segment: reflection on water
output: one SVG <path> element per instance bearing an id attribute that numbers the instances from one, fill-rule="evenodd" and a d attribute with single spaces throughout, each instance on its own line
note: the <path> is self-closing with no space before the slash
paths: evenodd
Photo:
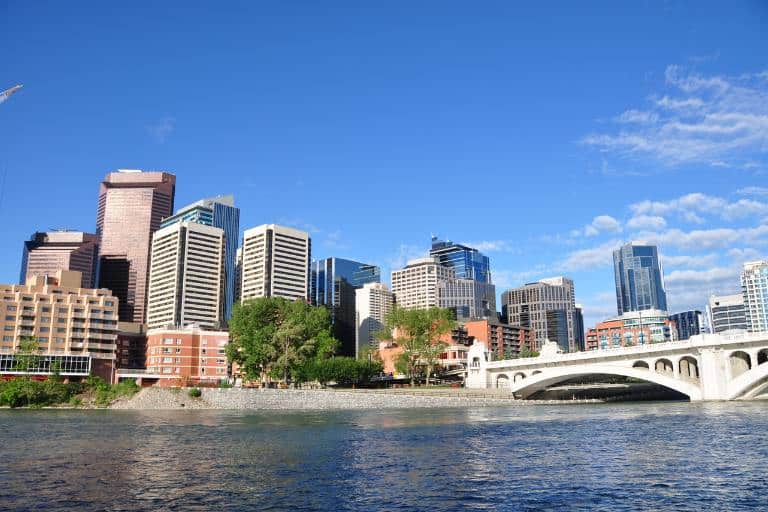
<path id="1" fill-rule="evenodd" d="M 292 413 L 221 411 L 137 412 L 123 411 L 0 411 L 0 509 L 137 510 L 212 510 L 216 509 L 327 510 L 651 510 L 730 510 L 768 507 L 765 462 L 768 458 L 768 403 L 660 403 L 427 410 Z"/>

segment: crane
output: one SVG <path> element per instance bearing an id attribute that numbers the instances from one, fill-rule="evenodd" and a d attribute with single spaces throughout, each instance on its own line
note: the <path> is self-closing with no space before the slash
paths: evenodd
<path id="1" fill-rule="evenodd" d="M 16 92 L 23 87 L 23 84 L 19 84 L 6 90 L 1 93 L 0 94 L 0 103 L 3 103 L 5 101 L 12 95 Z"/>

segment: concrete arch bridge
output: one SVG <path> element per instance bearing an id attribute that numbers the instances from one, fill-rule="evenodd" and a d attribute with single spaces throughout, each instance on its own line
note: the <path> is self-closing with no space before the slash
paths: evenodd
<path id="1" fill-rule="evenodd" d="M 490 353 L 483 342 L 477 342 L 469 349 L 466 388 L 494 388 L 506 390 L 521 398 L 528 398 L 543 390 L 572 379 L 600 375 L 628 377 L 655 384 L 685 395 L 692 401 L 768 398 L 768 332 L 755 333 L 707 334 L 694 336 L 688 340 L 565 354 L 555 352 L 549 343 L 539 357 L 492 361 Z"/>

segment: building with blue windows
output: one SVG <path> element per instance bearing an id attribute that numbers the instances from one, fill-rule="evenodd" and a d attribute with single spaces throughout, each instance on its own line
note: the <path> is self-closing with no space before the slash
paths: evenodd
<path id="1" fill-rule="evenodd" d="M 476 304 L 475 310 L 479 316 L 488 317 L 496 315 L 496 294 L 495 287 L 492 282 L 489 259 L 476 249 L 447 240 L 441 240 L 433 235 L 431 242 L 430 256 L 437 259 L 441 265 L 453 269 L 456 278 L 474 280 Z"/>
<path id="2" fill-rule="evenodd" d="M 330 311 L 334 335 L 342 343 L 338 354 L 354 357 L 356 352 L 356 344 L 357 324 L 355 308 L 356 296 L 356 290 L 368 283 L 380 283 L 380 270 L 378 266 L 341 258 L 330 257 L 312 262 L 310 280 L 310 300 L 313 305 L 326 307 Z"/>
<path id="3" fill-rule="evenodd" d="M 667 311 L 667 301 L 662 269 L 660 263 L 658 250 L 657 246 L 635 242 L 631 242 L 621 247 L 613 252 L 615 280 L 617 303 L 617 310 L 619 315 L 629 312 L 653 309 Z"/>
<path id="4" fill-rule="evenodd" d="M 679 340 L 683 341 L 688 339 L 693 336 L 703 333 L 703 315 L 701 311 L 697 310 L 690 310 L 670 315 L 670 320 L 674 322 L 677 330 Z"/>
<path id="5" fill-rule="evenodd" d="M 222 303 L 222 318 L 224 325 L 230 319 L 234 302 L 236 283 L 236 255 L 240 237 L 239 224 L 240 210 L 234 204 L 234 197 L 230 195 L 221 195 L 198 201 L 180 209 L 173 215 L 164 219 L 161 223 L 162 228 L 184 221 L 192 222 L 222 229 L 225 237 L 224 272 L 224 299 Z"/>

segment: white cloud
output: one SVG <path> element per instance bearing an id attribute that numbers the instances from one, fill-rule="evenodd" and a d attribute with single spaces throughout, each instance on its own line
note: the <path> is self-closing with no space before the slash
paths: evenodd
<path id="1" fill-rule="evenodd" d="M 763 245 L 768 244 L 768 224 L 754 227 L 736 228 L 717 228 L 701 230 L 684 231 L 676 228 L 660 232 L 641 232 L 637 234 L 638 237 L 666 248 L 671 247 L 685 249 L 706 250 L 727 248 L 739 243 L 747 243 L 753 245 Z"/>
<path id="2" fill-rule="evenodd" d="M 675 214 L 688 221 L 701 224 L 704 220 L 701 215 L 715 216 L 727 220 L 749 217 L 768 213 L 768 204 L 752 199 L 743 198 L 736 201 L 730 201 L 724 198 L 696 192 L 684 195 L 678 198 L 665 201 L 654 201 L 646 200 L 630 205 L 630 209 L 635 216 L 652 215 L 657 216 Z"/>
<path id="3" fill-rule="evenodd" d="M 610 266 L 612 263 L 612 251 L 621 246 L 622 241 L 617 239 L 613 239 L 594 247 L 573 251 L 561 262 L 554 267 L 558 270 L 568 272 L 572 272 L 592 269 Z"/>
<path id="4" fill-rule="evenodd" d="M 485 240 L 487 241 L 470 242 L 466 242 L 465 245 L 476 249 L 481 252 L 511 252 L 515 253 L 520 251 L 512 242 L 504 240 Z"/>
<path id="5" fill-rule="evenodd" d="M 716 264 L 718 259 L 718 254 L 714 253 L 698 255 L 668 255 L 662 254 L 661 258 L 663 267 L 666 270 L 670 268 L 681 267 L 695 268 L 710 267 Z"/>
<path id="6" fill-rule="evenodd" d="M 165 116 L 152 125 L 146 127 L 147 131 L 154 140 L 162 145 L 175 129 L 175 118 Z"/>
<path id="7" fill-rule="evenodd" d="M 677 66 L 668 66 L 665 75 L 665 86 L 670 89 L 670 94 L 652 95 L 646 109 L 628 109 L 614 119 L 616 126 L 611 132 L 589 134 L 581 142 L 604 153 L 631 160 L 649 158 L 670 167 L 685 164 L 703 164 L 715 167 L 745 167 L 750 162 L 762 162 L 768 152 L 768 85 L 761 74 L 745 74 L 737 77 L 723 76 L 704 76 Z"/>
<path id="8" fill-rule="evenodd" d="M 405 267 L 408 261 L 414 259 L 427 256 L 429 251 L 420 246 L 401 243 L 394 255 L 387 259 L 387 266 L 391 269 L 399 269 Z"/>
<path id="9" fill-rule="evenodd" d="M 768 195 L 768 187 L 753 186 L 749 186 L 737 190 L 737 193 L 741 195 L 752 195 L 759 196 Z"/>
<path id="10" fill-rule="evenodd" d="M 666 220 L 660 216 L 639 215 L 631 218 L 626 225 L 628 229 L 643 229 L 656 230 L 665 228 L 667 224 Z"/>
<path id="11" fill-rule="evenodd" d="M 582 235 L 589 237 L 595 236 L 601 233 L 617 233 L 623 231 L 620 222 L 613 217 L 608 215 L 601 215 L 594 218 L 592 222 L 581 229 L 572 230 L 569 235 L 572 237 L 578 237 Z"/>

